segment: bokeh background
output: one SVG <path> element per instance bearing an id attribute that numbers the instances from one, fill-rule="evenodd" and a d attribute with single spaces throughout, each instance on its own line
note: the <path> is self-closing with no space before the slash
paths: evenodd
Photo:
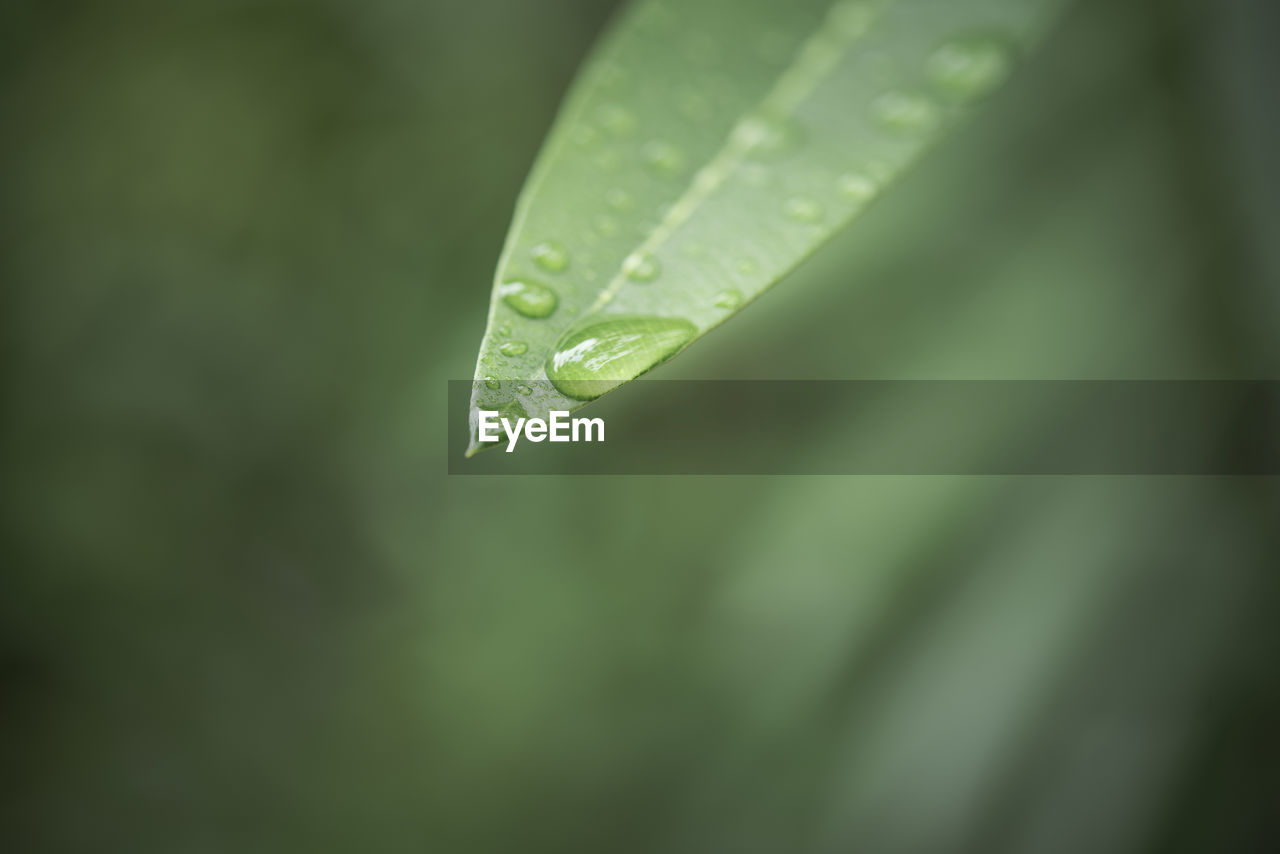
<path id="1" fill-rule="evenodd" d="M 471 375 L 493 271 L 515 196 L 575 69 L 614 10 L 605 0 L 9 0 L 0 14 L 3 325 L 3 593 L 0 597 L 0 849 L 16 852 L 964 852 L 1257 852 L 1280 850 L 1277 483 L 1267 478 L 591 478 L 446 476 L 445 381 Z M 1280 378 L 1279 114 L 1274 103 L 1280 9 L 1268 0 L 1080 0 L 1010 86 L 798 274 L 654 375 L 672 378 Z M 864 423 L 833 411 L 827 442 L 892 442 L 903 422 Z M 993 418 L 974 453 L 1016 440 L 1025 426 Z"/>

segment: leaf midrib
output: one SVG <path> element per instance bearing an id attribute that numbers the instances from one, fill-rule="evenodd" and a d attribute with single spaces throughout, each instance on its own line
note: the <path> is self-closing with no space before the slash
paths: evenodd
<path id="1" fill-rule="evenodd" d="M 583 313 L 583 317 L 595 314 L 611 301 L 628 281 L 627 260 L 652 255 L 715 193 L 745 160 L 758 141 L 750 131 L 763 120 L 790 118 L 798 107 L 844 58 L 853 45 L 866 36 L 880 16 L 882 9 L 871 11 L 864 4 L 846 0 L 832 4 L 823 20 L 799 47 L 794 58 L 766 95 L 731 128 L 722 146 L 706 165 L 696 172 L 688 189 L 671 207 L 645 240 L 621 262 L 617 272 L 588 309 Z M 867 9 L 871 16 L 860 30 L 855 31 L 840 22 L 842 16 L 853 15 Z"/>

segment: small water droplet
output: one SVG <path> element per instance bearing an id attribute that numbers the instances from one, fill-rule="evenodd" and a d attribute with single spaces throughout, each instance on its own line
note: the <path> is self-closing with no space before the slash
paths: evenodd
<path id="1" fill-rule="evenodd" d="M 872 110 L 876 120 L 883 128 L 898 133 L 917 135 L 925 134 L 935 129 L 941 121 L 941 113 L 936 104 L 928 97 L 920 93 L 897 90 L 893 90 L 882 94 L 873 101 Z"/>
<path id="2" fill-rule="evenodd" d="M 532 390 L 529 386 L 525 385 L 517 385 L 516 390 L 522 395 L 528 396 L 532 394 Z"/>
<path id="3" fill-rule="evenodd" d="M 593 399 L 645 372 L 674 355 L 696 334 L 696 328 L 686 320 L 654 317 L 618 317 L 598 322 L 565 334 L 544 367 L 552 383 L 563 395 L 579 400 Z"/>
<path id="4" fill-rule="evenodd" d="M 663 140 L 653 140 L 645 144 L 642 152 L 642 156 L 645 163 L 651 171 L 663 177 L 672 177 L 681 173 L 685 167 L 685 158 L 683 152 L 672 144 Z"/>
<path id="5" fill-rule="evenodd" d="M 652 282 L 660 275 L 661 265 L 653 255 L 633 253 L 624 260 L 622 267 L 624 274 L 633 281 L 645 283 Z"/>
<path id="6" fill-rule="evenodd" d="M 1008 76 L 1013 66 L 1013 49 L 1006 41 L 988 36 L 970 36 L 949 41 L 940 46 L 928 59 L 926 68 L 929 78 L 942 94 L 958 100 L 970 100 L 986 95 L 1000 85 Z"/>
<path id="7" fill-rule="evenodd" d="M 563 245 L 555 241 L 545 241 L 536 245 L 531 249 L 530 254 L 535 264 L 544 271 L 555 273 L 562 272 L 568 268 L 570 261 L 569 252 Z"/>
<path id="8" fill-rule="evenodd" d="M 735 139 L 749 151 L 752 156 L 768 159 L 784 155 L 800 147 L 804 138 L 803 132 L 795 122 L 783 119 L 755 116 L 743 120 L 733 131 Z"/>
<path id="9" fill-rule="evenodd" d="M 825 212 L 818 202 L 808 197 L 802 196 L 796 196 L 787 200 L 784 205 L 784 213 L 791 220 L 804 223 L 816 223 L 822 220 Z"/>
<path id="10" fill-rule="evenodd" d="M 499 286 L 499 293 L 505 304 L 523 316 L 531 318 L 544 318 L 550 316 L 556 309 L 558 302 L 556 293 L 544 285 L 526 280 L 519 280 L 505 283 Z"/>
<path id="11" fill-rule="evenodd" d="M 602 214 L 597 216 L 593 220 L 593 224 L 596 232 L 603 237 L 610 237 L 616 235 L 619 231 L 619 224 L 617 220 L 611 216 Z"/>
<path id="12" fill-rule="evenodd" d="M 742 295 L 737 289 L 728 289 L 721 292 L 716 296 L 714 304 L 717 307 L 725 309 L 734 309 L 740 306 L 742 301 Z"/>
<path id="13" fill-rule="evenodd" d="M 484 382 L 487 388 L 495 390 L 501 387 L 500 381 L 494 377 L 490 376 L 484 377 Z"/>
<path id="14" fill-rule="evenodd" d="M 628 137 L 636 130 L 638 123 L 634 115 L 625 108 L 615 104 L 604 104 L 596 112 L 597 121 L 607 132 L 616 137 Z"/>
<path id="15" fill-rule="evenodd" d="M 627 212 L 633 209 L 635 204 L 634 197 L 628 192 L 621 188 L 612 188 L 605 195 L 605 201 L 609 208 L 620 213 Z"/>
<path id="16" fill-rule="evenodd" d="M 498 335 L 505 337 L 511 335 L 511 329 L 508 323 L 503 323 L 498 327 L 497 331 Z"/>
<path id="17" fill-rule="evenodd" d="M 511 340 L 503 343 L 499 348 L 499 352 L 506 356 L 518 356 L 523 354 L 528 350 L 526 342 L 515 340 Z"/>
<path id="18" fill-rule="evenodd" d="M 876 182 L 868 176 L 853 172 L 840 175 L 837 181 L 837 188 L 842 195 L 854 202 L 861 204 L 871 199 L 876 193 L 878 189 Z"/>

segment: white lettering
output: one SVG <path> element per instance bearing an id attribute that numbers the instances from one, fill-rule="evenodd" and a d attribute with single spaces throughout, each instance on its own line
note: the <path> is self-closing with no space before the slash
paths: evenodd
<path id="1" fill-rule="evenodd" d="M 575 418 L 572 423 L 572 441 L 576 442 L 581 441 L 591 442 L 594 441 L 604 442 L 604 421 L 600 418 Z M 580 425 L 583 428 L 584 438 L 580 440 L 578 433 Z M 592 438 L 592 428 L 595 428 L 598 438 Z"/>
<path id="2" fill-rule="evenodd" d="M 477 411 L 479 415 L 478 434 L 479 441 L 484 442 L 497 442 L 499 437 L 496 431 L 499 425 L 498 422 L 499 411 L 485 410 L 482 409 Z"/>
<path id="3" fill-rule="evenodd" d="M 550 414 L 550 434 L 549 438 L 551 442 L 566 442 L 570 441 L 570 436 L 569 432 L 570 424 L 567 420 L 562 420 L 562 417 L 568 418 L 569 411 L 556 411 L 552 410 Z"/>
<path id="4" fill-rule="evenodd" d="M 509 443 L 506 452 L 511 453 L 515 448 L 519 434 L 526 420 L 525 418 L 520 418 L 516 420 L 513 430 L 509 419 L 503 418 L 502 421 L 503 428 L 507 435 Z"/>

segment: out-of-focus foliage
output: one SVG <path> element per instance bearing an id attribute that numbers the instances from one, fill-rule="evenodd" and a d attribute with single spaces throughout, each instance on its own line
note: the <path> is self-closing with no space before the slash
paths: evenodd
<path id="1" fill-rule="evenodd" d="M 0 846 L 11 851 L 225 851 L 1102 852 L 1271 850 L 1276 839 L 1276 486 L 1266 479 L 1054 478 L 577 479 L 445 477 L 445 379 L 469 377 L 492 268 L 516 193 L 567 84 L 612 9 L 594 2 L 66 2 L 11 2 L 0 30 L 4 331 L 3 771 Z M 1277 115 L 1272 107 L 1274 3 L 1083 0 L 1014 82 L 792 281 L 661 371 L 667 377 L 1277 377 Z M 856 421 L 867 442 L 891 441 L 898 424 Z M 1013 440 L 1018 426 L 995 422 L 973 446 Z M 846 441 L 847 413 L 831 413 L 830 444 Z"/>

